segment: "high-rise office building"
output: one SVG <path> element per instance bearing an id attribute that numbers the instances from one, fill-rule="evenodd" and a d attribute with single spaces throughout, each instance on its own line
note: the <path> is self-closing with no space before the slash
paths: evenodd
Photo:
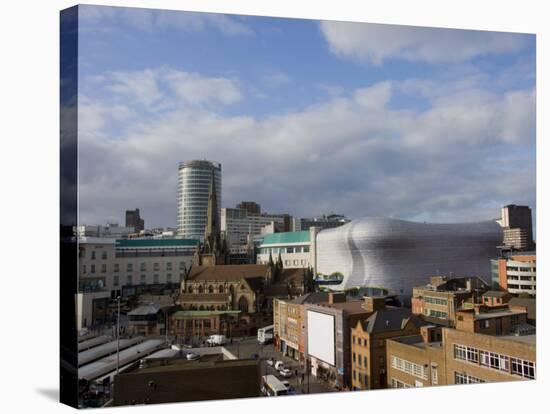
<path id="1" fill-rule="evenodd" d="M 135 231 L 138 232 L 142 230 L 144 230 L 144 221 L 140 216 L 140 211 L 137 207 L 135 210 L 126 210 L 125 221 L 126 228 L 127 227 L 134 227 Z"/>
<path id="2" fill-rule="evenodd" d="M 186 238 L 194 238 L 203 241 L 207 220 L 209 193 L 213 174 L 214 176 L 217 206 L 216 213 L 218 218 L 220 217 L 221 195 L 221 164 L 216 162 L 201 160 L 193 160 L 191 161 L 183 162 L 179 164 L 178 178 L 178 215 L 177 219 L 178 229 L 178 236 Z"/>
<path id="3" fill-rule="evenodd" d="M 527 206 L 520 206 L 512 204 L 502 207 L 502 216 L 500 222 L 503 228 L 503 241 L 504 247 L 515 250 L 524 251 L 534 250 L 532 222 L 531 208 Z"/>

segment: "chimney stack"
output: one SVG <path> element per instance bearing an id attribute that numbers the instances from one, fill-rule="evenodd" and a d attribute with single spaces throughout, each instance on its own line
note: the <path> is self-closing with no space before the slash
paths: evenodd
<path id="1" fill-rule="evenodd" d="M 367 312 L 376 312 L 374 311 L 382 310 L 386 308 L 385 299 L 385 297 L 378 297 L 366 296 L 362 299 L 364 300 L 363 307 Z"/>
<path id="2" fill-rule="evenodd" d="M 346 296 L 344 292 L 330 292 L 329 295 L 329 304 L 342 303 L 346 302 Z"/>

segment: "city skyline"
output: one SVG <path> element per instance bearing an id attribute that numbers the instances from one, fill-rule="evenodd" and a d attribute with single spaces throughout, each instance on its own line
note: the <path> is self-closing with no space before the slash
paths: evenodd
<path id="1" fill-rule="evenodd" d="M 91 6 L 81 6 L 79 136 L 80 223 L 93 224 L 120 221 L 125 209 L 139 207 L 148 227 L 176 227 L 178 162 L 200 158 L 220 162 L 223 167 L 223 207 L 233 207 L 241 200 L 256 200 L 266 212 L 287 212 L 299 217 L 335 212 L 354 218 L 370 215 L 421 221 L 471 221 L 497 218 L 501 207 L 511 203 L 531 206 L 536 217 L 535 176 L 535 39 L 533 35 L 254 17 Z"/>

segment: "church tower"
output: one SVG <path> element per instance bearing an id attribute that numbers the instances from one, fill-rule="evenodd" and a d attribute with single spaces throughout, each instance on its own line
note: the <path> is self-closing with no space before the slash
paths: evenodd
<path id="1" fill-rule="evenodd" d="M 203 266 L 214 266 L 218 264 L 227 264 L 227 247 L 225 240 L 221 241 L 221 230 L 218 206 L 217 201 L 215 179 L 214 171 L 213 170 L 209 192 L 207 211 L 207 222 L 204 235 L 204 243 L 201 249 L 195 255 L 193 264 Z"/>

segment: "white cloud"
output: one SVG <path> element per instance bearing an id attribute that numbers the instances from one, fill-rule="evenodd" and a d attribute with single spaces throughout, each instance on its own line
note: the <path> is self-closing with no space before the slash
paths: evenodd
<path id="1" fill-rule="evenodd" d="M 173 109 L 179 106 L 198 106 L 212 104 L 230 105 L 240 101 L 242 97 L 238 80 L 220 77 L 208 77 L 195 73 L 181 71 L 171 68 L 158 68 L 138 71 L 125 71 L 109 72 L 102 76 L 96 77 L 91 81 L 94 89 L 102 89 L 107 92 L 108 100 L 133 104 L 145 107 L 148 111 L 157 112 L 162 112 Z"/>
<path id="2" fill-rule="evenodd" d="M 177 165 L 179 161 L 196 158 L 220 161 L 224 170 L 222 204 L 229 207 L 242 199 L 255 199 L 269 211 L 286 211 L 298 215 L 313 215 L 334 211 L 356 216 L 367 214 L 426 219 L 423 214 L 434 220 L 481 219 L 498 215 L 498 206 L 511 202 L 534 204 L 534 116 L 535 94 L 530 89 L 497 94 L 474 88 L 444 84 L 447 95 L 429 93 L 437 84 L 424 85 L 431 104 L 426 110 L 395 110 L 391 106 L 393 94 L 407 84 L 414 92 L 414 82 L 386 81 L 356 90 L 348 97 L 337 97 L 293 113 L 260 119 L 244 116 L 224 116 L 201 106 L 174 106 L 169 110 L 122 129 L 116 140 L 108 139 L 102 131 L 87 131 L 81 135 L 80 190 L 83 221 L 103 221 L 130 206 L 139 206 L 151 225 L 175 225 Z M 186 102 L 202 103 L 201 93 L 208 95 L 226 86 L 225 82 L 212 81 L 205 86 L 201 82 L 210 78 L 162 69 L 152 70 L 163 84 L 192 82 L 195 86 L 184 89 L 161 87 L 162 100 L 178 95 Z M 92 109 L 88 123 L 101 127 L 94 114 L 109 113 L 96 102 L 88 102 Z M 234 91 L 211 98 L 223 103 L 233 102 L 239 96 Z"/>
<path id="3" fill-rule="evenodd" d="M 122 25 L 146 32 L 168 30 L 176 30 L 191 33 L 197 33 L 204 32 L 210 29 L 216 30 L 227 36 L 249 35 L 253 33 L 252 29 L 239 17 L 220 14 L 192 12 L 139 8 L 79 5 L 79 19 L 83 30 L 102 30 L 106 23 L 114 27 Z"/>
<path id="4" fill-rule="evenodd" d="M 526 45 L 526 35 L 517 34 L 463 30 L 362 23 L 323 21 L 320 25 L 320 29 L 326 40 L 331 50 L 335 55 L 356 60 L 360 62 L 377 65 L 388 59 L 402 59 L 412 61 L 423 61 L 431 63 L 456 63 L 466 61 L 481 55 L 517 52 Z"/>

